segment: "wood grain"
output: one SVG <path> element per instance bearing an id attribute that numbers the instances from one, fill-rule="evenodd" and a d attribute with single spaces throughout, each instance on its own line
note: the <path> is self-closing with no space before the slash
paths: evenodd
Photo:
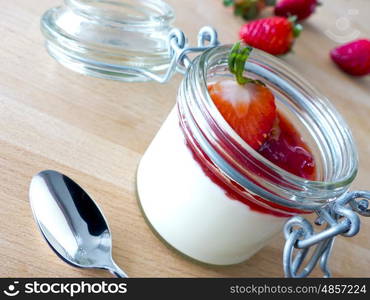
<path id="1" fill-rule="evenodd" d="M 215 277 L 282 276 L 282 249 L 284 241 L 281 235 L 248 261 L 242 264 L 230 267 L 210 267 L 194 263 L 183 258 L 160 242 L 147 226 L 138 208 L 135 189 L 135 171 L 140 158 L 175 101 L 175 97 L 181 77 L 177 76 L 168 84 L 162 85 L 155 83 L 123 83 L 87 77 L 67 70 L 46 54 L 39 28 L 40 15 L 47 9 L 60 4 L 62 0 L 38 0 L 36 6 L 33 1 L 21 0 L 3 1 L 0 17 L 0 197 L 0 276 L 73 277 L 111 276 L 103 271 L 75 269 L 62 262 L 48 247 L 39 233 L 32 217 L 28 199 L 28 189 L 31 176 L 42 169 L 56 169 L 69 175 L 82 185 L 98 202 L 109 220 L 113 234 L 114 256 L 118 264 L 132 277 Z M 305 31 L 296 43 L 294 51 L 283 58 L 331 100 L 348 122 L 353 131 L 358 147 L 361 160 L 359 174 L 352 188 L 365 189 L 370 187 L 370 98 L 370 78 L 355 79 L 340 72 L 328 58 L 328 51 L 337 44 L 324 33 L 330 31 L 340 36 L 357 29 L 363 37 L 370 37 L 370 22 L 367 14 L 370 10 L 370 3 L 366 0 L 338 0 L 325 2 L 315 15 L 305 23 Z M 193 42 L 199 27 L 208 24 L 218 29 L 220 41 L 231 43 L 237 39 L 237 31 L 243 21 L 232 16 L 231 11 L 223 7 L 220 0 L 188 0 L 182 1 L 168 0 L 177 13 L 176 26 L 182 28 Z M 370 220 L 362 218 L 362 230 L 355 238 L 338 237 L 330 264 L 334 276 L 370 276 Z M 340 31 L 336 24 L 342 16 L 351 19 L 349 30 Z M 359 14 L 355 16 L 348 16 L 348 9 L 357 9 Z M 320 271 L 316 270 L 313 276 L 321 276 Z"/>

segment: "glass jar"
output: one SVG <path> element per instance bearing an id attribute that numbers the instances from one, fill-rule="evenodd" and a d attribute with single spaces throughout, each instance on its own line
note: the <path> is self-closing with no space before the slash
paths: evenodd
<path id="1" fill-rule="evenodd" d="M 240 263 L 254 254 L 281 230 L 288 217 L 313 211 L 336 199 L 347 191 L 357 172 L 357 152 L 350 131 L 338 113 L 327 100 L 277 58 L 254 49 L 245 66 L 246 76 L 261 80 L 273 91 L 278 109 L 292 122 L 313 153 L 316 164 L 316 181 L 304 179 L 286 171 L 270 162 L 241 139 L 222 117 L 208 94 L 207 83 L 230 76 L 227 66 L 227 57 L 231 46 L 221 46 L 206 51 L 196 58 L 190 66 L 180 86 L 176 104 L 143 156 L 137 171 L 137 187 L 141 208 L 152 228 L 170 245 L 187 256 L 207 264 L 226 265 Z"/>
<path id="2" fill-rule="evenodd" d="M 153 73 L 160 73 L 168 68 L 170 57 L 168 50 L 168 35 L 172 27 L 171 25 L 174 19 L 174 13 L 171 7 L 162 0 L 114 0 L 110 1 L 100 0 L 65 0 L 65 5 L 47 10 L 41 20 L 41 29 L 46 39 L 46 46 L 51 56 L 68 68 L 81 73 L 98 77 L 126 81 L 144 81 L 149 79 L 131 70 L 134 68 L 141 68 Z"/>

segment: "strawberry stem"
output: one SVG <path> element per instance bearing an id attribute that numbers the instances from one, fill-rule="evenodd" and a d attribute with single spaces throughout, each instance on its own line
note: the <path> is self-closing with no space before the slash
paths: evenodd
<path id="1" fill-rule="evenodd" d="M 224 6 L 228 7 L 233 6 L 234 10 L 234 15 L 239 16 L 240 16 L 246 20 L 248 20 L 255 19 L 260 13 L 262 9 L 266 6 L 274 6 L 276 1 L 274 0 L 223 0 L 223 2 Z"/>
<path id="2" fill-rule="evenodd" d="M 303 29 L 302 25 L 300 24 L 294 24 L 293 27 L 293 36 L 296 38 L 300 35 Z"/>
<path id="3" fill-rule="evenodd" d="M 234 1 L 232 0 L 224 0 L 223 3 L 225 6 L 230 6 L 234 4 Z"/>
<path id="4" fill-rule="evenodd" d="M 276 0 L 265 0 L 266 7 L 267 6 L 274 6 L 276 4 Z"/>
<path id="5" fill-rule="evenodd" d="M 292 15 L 288 17 L 289 22 L 291 22 L 292 26 L 293 34 L 294 38 L 297 38 L 301 33 L 303 29 L 302 25 L 297 23 L 297 17 L 296 15 Z"/>
<path id="6" fill-rule="evenodd" d="M 257 84 L 264 85 L 260 80 L 256 80 L 249 78 L 248 78 L 243 75 L 244 71 L 245 64 L 250 54 L 253 49 L 252 47 L 248 46 L 241 48 L 241 43 L 240 41 L 236 43 L 235 43 L 232 48 L 228 57 L 228 66 L 231 73 L 235 75 L 238 84 L 243 85 L 247 83 L 253 83 Z"/>

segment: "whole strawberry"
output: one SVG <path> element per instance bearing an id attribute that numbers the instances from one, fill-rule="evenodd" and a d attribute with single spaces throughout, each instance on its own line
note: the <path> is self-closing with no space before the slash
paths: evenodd
<path id="1" fill-rule="evenodd" d="M 234 6 L 234 14 L 238 16 L 240 16 L 246 20 L 248 20 L 255 19 L 266 6 L 274 6 L 276 1 L 274 0 L 224 0 L 223 2 L 225 6 Z"/>
<path id="2" fill-rule="evenodd" d="M 303 20 L 308 18 L 314 12 L 316 8 L 319 3 L 317 0 L 280 0 L 276 5 L 274 11 L 275 15 L 278 16 L 288 17 L 291 16 L 296 16 L 298 21 L 299 20 Z"/>
<path id="3" fill-rule="evenodd" d="M 275 17 L 264 18 L 249 22 L 241 27 L 239 34 L 241 39 L 247 44 L 251 46 L 262 50 L 274 55 L 279 55 L 287 53 L 291 48 L 296 37 L 300 34 L 302 27 L 298 24 L 294 24 L 294 18 Z"/>
<path id="4" fill-rule="evenodd" d="M 370 40 L 366 39 L 359 39 L 343 45 L 338 47 L 331 50 L 330 55 L 333 61 L 344 71 L 349 74 L 356 76 L 362 76 L 370 74 Z"/>

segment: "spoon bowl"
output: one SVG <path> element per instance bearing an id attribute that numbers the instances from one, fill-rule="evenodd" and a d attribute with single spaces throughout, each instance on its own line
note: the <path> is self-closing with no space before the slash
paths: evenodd
<path id="1" fill-rule="evenodd" d="M 117 266 L 112 257 L 112 242 L 110 230 L 107 222 L 103 214 L 97 205 L 87 193 L 76 183 L 68 177 L 56 171 L 50 170 L 46 170 L 37 174 L 32 178 L 30 186 L 29 195 L 31 205 L 34 217 L 42 234 L 50 246 L 56 253 L 61 258 L 68 263 L 76 267 L 85 268 L 97 268 L 109 270 L 110 272 L 118 277 L 127 277 L 127 275 Z"/>

